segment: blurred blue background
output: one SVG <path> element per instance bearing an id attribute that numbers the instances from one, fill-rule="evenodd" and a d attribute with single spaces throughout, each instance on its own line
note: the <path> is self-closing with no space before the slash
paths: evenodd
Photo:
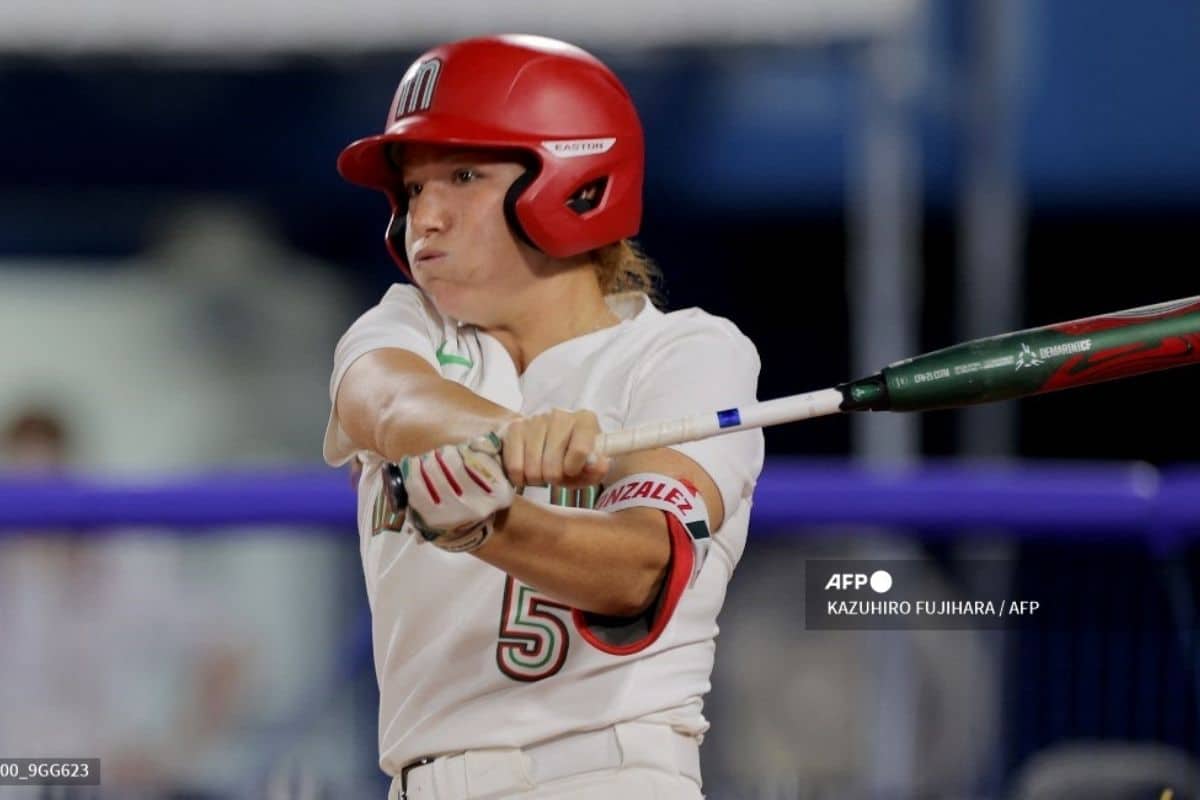
<path id="1" fill-rule="evenodd" d="M 808 28 L 806 35 L 673 36 L 621 44 L 620 33 L 563 29 L 614 67 L 634 95 L 647 132 L 647 212 L 640 242 L 664 270 L 670 307 L 697 305 L 735 321 L 760 348 L 762 399 L 833 385 L 909 355 L 970 338 L 1200 294 L 1200 4 L 1174 2 L 937 0 L 886 5 L 905 12 L 862 27 Z M 383 246 L 386 200 L 342 182 L 333 165 L 344 144 L 379 130 L 399 76 L 426 45 L 403 26 L 419 9 L 399 11 L 391 45 L 255 47 L 255 34 L 178 49 L 143 38 L 100 45 L 68 27 L 62 41 L 0 34 L 0 418 L 7 468 L 18 474 L 72 470 L 120 482 L 225 468 L 313 466 L 328 410 L 327 380 L 337 336 L 399 276 Z M 184 539 L 165 528 L 11 532 L 0 540 L 0 635 L 13 644 L 0 652 L 0 754 L 104 754 L 109 796 L 377 796 L 374 681 L 362 625 L 363 594 L 353 530 L 246 524 Z M 806 557 L 923 558 L 933 581 L 945 581 L 959 558 L 992 558 L 1018 569 L 1042 552 L 998 529 L 930 540 L 914 529 L 827 526 L 757 541 L 753 534 L 723 617 L 705 761 L 710 797 L 1068 797 L 1030 778 L 1040 753 L 1084 743 L 1061 763 L 1127 765 L 1127 774 L 1184 775 L 1200 743 L 1200 691 L 1194 591 L 1177 620 L 1122 639 L 1066 633 L 1039 642 L 972 631 L 862 634 L 803 631 L 790 613 Z M 931 458 L 1023 468 L 1027 460 L 1144 462 L 1164 468 L 1196 461 L 1195 368 L 970 411 L 817 420 L 768 432 L 770 457 L 845 457 L 867 465 L 914 465 Z M 1135 562 L 1160 557 L 1135 529 L 1120 546 L 1074 539 L 1069 546 Z M 0 9 L 0 30 L 19 31 L 32 4 Z M 1194 580 L 1197 547 L 1171 554 Z M 1133 674 L 1101 665 L 1156 664 Z M 457 26 L 456 35 L 496 32 Z"/>

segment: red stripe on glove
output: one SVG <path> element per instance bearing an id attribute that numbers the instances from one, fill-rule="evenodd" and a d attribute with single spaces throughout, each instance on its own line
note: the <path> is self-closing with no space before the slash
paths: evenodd
<path id="1" fill-rule="evenodd" d="M 463 490 L 452 474 L 450 469 L 444 460 L 440 449 L 434 451 L 435 457 L 441 468 L 443 473 L 456 496 L 463 496 Z"/>
<path id="2" fill-rule="evenodd" d="M 492 487 L 486 482 L 464 462 L 464 468 L 470 478 L 482 489 L 489 494 L 493 493 Z"/>
<path id="3" fill-rule="evenodd" d="M 418 464 L 421 476 L 432 499 L 435 504 L 441 504 L 440 496 L 436 490 L 429 476 L 426 472 L 423 458 L 418 458 Z"/>

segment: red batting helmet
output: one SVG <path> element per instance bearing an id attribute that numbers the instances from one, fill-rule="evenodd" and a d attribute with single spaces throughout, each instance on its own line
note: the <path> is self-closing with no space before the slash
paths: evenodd
<path id="1" fill-rule="evenodd" d="M 641 222 L 644 149 L 641 125 L 628 92 L 613 73 L 596 58 L 573 45 L 539 36 L 507 35 L 469 39 L 434 47 L 416 60 L 401 80 L 388 116 L 384 133 L 354 142 L 341 153 L 337 168 L 348 181 L 385 191 L 394 210 L 387 237 L 390 252 L 407 275 L 403 236 L 408 203 L 400 185 L 400 172 L 388 156 L 389 144 L 406 142 L 520 150 L 529 156 L 530 169 L 511 186 L 504 204 L 509 224 L 523 240 L 553 257 L 566 258 L 637 234 Z"/>

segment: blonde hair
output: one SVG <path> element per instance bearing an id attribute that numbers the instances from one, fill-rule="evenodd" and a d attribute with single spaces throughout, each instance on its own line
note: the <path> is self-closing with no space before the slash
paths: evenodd
<path id="1" fill-rule="evenodd" d="M 661 292 L 662 275 L 659 269 L 632 240 L 624 239 L 589 252 L 590 260 L 594 263 L 601 290 L 606 295 L 635 291 L 644 292 L 656 306 L 662 307 L 664 300 Z"/>

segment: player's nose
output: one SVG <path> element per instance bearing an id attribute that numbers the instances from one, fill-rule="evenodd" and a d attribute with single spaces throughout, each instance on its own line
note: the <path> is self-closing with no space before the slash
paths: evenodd
<path id="1" fill-rule="evenodd" d="M 448 229 L 450 220 L 450 209 L 446 197 L 435 187 L 425 187 L 423 191 L 410 199 L 408 205 L 409 227 L 419 236 L 424 236 L 436 232 L 443 232 Z"/>

